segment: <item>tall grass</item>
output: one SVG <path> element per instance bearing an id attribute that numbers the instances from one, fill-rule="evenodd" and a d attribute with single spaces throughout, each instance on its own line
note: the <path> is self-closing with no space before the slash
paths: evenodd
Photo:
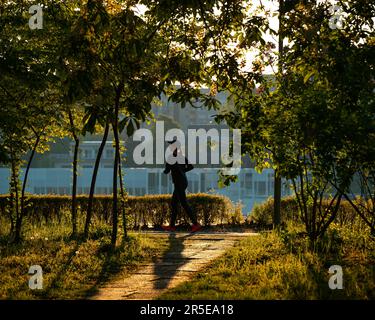
<path id="1" fill-rule="evenodd" d="M 203 270 L 191 281 L 183 284 L 163 294 L 159 299 L 308 299 L 375 299 L 375 245 L 369 234 L 368 230 L 363 230 L 362 226 L 333 224 L 324 238 L 318 242 L 315 248 L 311 248 L 310 243 L 303 231 L 303 225 L 290 221 L 282 234 L 275 231 L 262 232 L 260 236 L 245 239 L 210 266 Z M 331 265 L 340 265 L 343 269 L 343 278 L 344 288 L 340 290 L 331 290 L 328 285 L 330 275 L 328 270 Z"/>
<path id="2" fill-rule="evenodd" d="M 46 222 L 42 220 L 38 222 L 25 221 L 24 238 L 22 243 L 9 245 L 7 237 L 9 230 L 6 219 L 0 217 L 0 299 L 70 299 L 85 298 L 95 293 L 100 284 L 114 277 L 127 276 L 140 262 L 149 261 L 156 256 L 162 253 L 167 244 L 166 240 L 162 239 L 156 241 L 145 236 L 132 234 L 123 242 L 119 238 L 119 245 L 114 251 L 110 247 L 110 226 L 96 217 L 93 221 L 93 225 L 88 241 L 71 240 L 69 237 L 71 232 L 70 219 L 69 214 L 64 214 L 60 219 Z M 43 290 L 31 290 L 28 285 L 29 278 L 28 271 L 31 265 L 41 265 L 43 272 Z M 83 219 L 78 219 L 82 229 L 83 223 Z"/>

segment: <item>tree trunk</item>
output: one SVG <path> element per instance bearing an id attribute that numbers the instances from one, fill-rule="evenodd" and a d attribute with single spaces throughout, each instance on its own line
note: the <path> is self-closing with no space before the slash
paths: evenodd
<path id="1" fill-rule="evenodd" d="M 18 242 L 20 241 L 20 229 L 17 233 L 16 230 L 16 222 L 18 218 L 20 213 L 19 210 L 19 166 L 15 162 L 13 155 L 11 157 L 11 182 L 10 187 L 12 202 L 11 204 L 13 213 L 11 219 L 11 228 L 10 235 L 11 241 Z"/>
<path id="2" fill-rule="evenodd" d="M 72 134 L 75 142 L 74 150 L 73 163 L 73 174 L 72 195 L 72 232 L 71 237 L 74 237 L 73 238 L 77 236 L 77 199 L 76 201 L 77 195 L 77 187 L 78 165 L 78 159 L 79 147 L 80 141 L 77 135 L 75 130 L 73 117 L 71 112 L 69 109 L 69 119 L 71 127 Z"/>
<path id="3" fill-rule="evenodd" d="M 117 238 L 117 231 L 118 225 L 117 227 L 118 219 L 118 202 L 117 185 L 118 165 L 118 157 L 117 146 L 114 148 L 116 148 L 113 173 L 113 198 L 112 219 L 112 232 L 111 243 L 113 247 L 115 247 Z"/>
<path id="4" fill-rule="evenodd" d="M 118 221 L 118 199 L 117 184 L 118 172 L 120 156 L 120 149 L 118 129 L 119 104 L 120 96 L 121 96 L 122 86 L 120 85 L 116 91 L 116 95 L 114 115 L 114 119 L 112 125 L 114 135 L 115 143 L 115 154 L 113 174 L 113 196 L 112 227 L 112 233 L 111 242 L 112 248 L 116 246 L 117 237 Z"/>
<path id="5" fill-rule="evenodd" d="M 77 233 L 77 186 L 78 166 L 78 160 L 79 144 L 80 142 L 78 138 L 77 140 L 75 140 L 74 154 L 73 165 L 73 174 L 72 195 L 72 233 L 71 237 L 76 237 Z"/>
<path id="6" fill-rule="evenodd" d="M 124 232 L 123 236 L 123 240 L 125 240 L 127 237 L 127 222 L 126 218 L 125 199 L 125 194 L 123 181 L 122 170 L 121 159 L 120 157 L 119 166 L 119 174 L 120 186 L 121 204 L 122 221 L 123 225 L 123 232 Z"/>
<path id="7" fill-rule="evenodd" d="M 22 186 L 21 197 L 21 204 L 20 208 L 19 213 L 16 220 L 15 227 L 15 234 L 14 241 L 18 243 L 21 239 L 21 235 L 22 223 L 24 214 L 25 206 L 25 192 L 29 173 L 31 165 L 32 162 L 36 152 L 36 150 L 39 144 L 41 135 L 36 134 L 36 140 L 33 147 L 31 154 L 28 161 L 26 170 Z M 42 133 L 44 130 L 43 128 Z"/>
<path id="8" fill-rule="evenodd" d="M 101 144 L 98 151 L 92 176 L 89 196 L 88 203 L 86 218 L 84 233 L 84 237 L 87 238 L 89 233 L 89 229 L 92 215 L 93 205 L 94 196 L 97 177 L 98 172 L 101 159 L 105 146 L 108 137 L 109 129 L 109 122 L 107 121 L 104 132 Z"/>
<path id="9" fill-rule="evenodd" d="M 278 227 L 281 223 L 281 178 L 279 175 L 277 170 L 275 170 L 274 185 L 274 206 L 273 225 L 274 227 Z"/>
<path id="10" fill-rule="evenodd" d="M 281 178 L 279 174 L 277 168 L 274 173 L 274 205 L 273 226 L 278 227 L 281 222 Z M 279 0 L 279 56 L 279 72 L 282 77 L 282 69 L 283 45 L 282 24 L 283 16 L 284 0 Z"/>

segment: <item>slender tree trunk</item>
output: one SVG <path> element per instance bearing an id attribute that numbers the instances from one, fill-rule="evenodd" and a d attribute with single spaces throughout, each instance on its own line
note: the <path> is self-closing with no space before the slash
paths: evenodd
<path id="1" fill-rule="evenodd" d="M 118 155 L 117 146 L 114 148 L 116 148 L 113 173 L 113 199 L 112 220 L 112 232 L 111 243 L 113 247 L 115 247 L 117 238 L 118 218 L 118 198 L 117 185 L 118 165 Z"/>
<path id="2" fill-rule="evenodd" d="M 125 193 L 123 181 L 122 170 L 121 158 L 120 157 L 119 166 L 119 174 L 120 186 L 121 204 L 122 221 L 123 225 L 123 232 L 124 232 L 123 236 L 123 240 L 125 240 L 127 237 L 127 222 L 126 218 L 125 199 Z"/>
<path id="3" fill-rule="evenodd" d="M 281 178 L 278 173 L 278 170 L 275 170 L 274 185 L 274 210 L 273 223 L 274 227 L 278 227 L 281 223 Z"/>
<path id="4" fill-rule="evenodd" d="M 73 238 L 77 236 L 77 188 L 78 166 L 78 159 L 79 147 L 80 141 L 76 133 L 73 117 L 71 112 L 69 109 L 69 119 L 71 127 L 73 138 L 75 142 L 74 150 L 73 163 L 73 174 L 72 195 L 72 209 L 71 207 L 72 215 L 72 235 L 71 235 Z"/>
<path id="5" fill-rule="evenodd" d="M 93 205 L 94 196 L 97 177 L 98 172 L 101 159 L 105 146 L 108 137 L 109 129 L 109 122 L 107 121 L 104 132 L 101 144 L 98 151 L 95 163 L 91 181 L 90 192 L 88 202 L 87 212 L 84 233 L 84 237 L 87 238 L 89 233 L 89 229 L 92 215 Z"/>
<path id="6" fill-rule="evenodd" d="M 13 155 L 11 157 L 11 186 L 10 184 L 12 202 L 11 204 L 13 213 L 11 219 L 11 231 L 10 233 L 11 237 L 11 241 L 19 241 L 20 239 L 16 239 L 16 233 L 15 229 L 16 221 L 17 220 L 20 213 L 19 212 L 19 166 L 15 162 Z"/>
<path id="7" fill-rule="evenodd" d="M 25 212 L 25 194 L 28 177 L 31 165 L 32 162 L 36 152 L 36 150 L 39 144 L 41 135 L 36 134 L 36 140 L 33 147 L 31 154 L 28 161 L 22 186 L 21 197 L 21 203 L 19 213 L 16 220 L 15 227 L 15 234 L 14 241 L 18 243 L 21 239 L 21 235 L 22 223 Z"/>
<path id="8" fill-rule="evenodd" d="M 75 140 L 74 152 L 73 167 L 73 174 L 72 195 L 72 209 L 71 207 L 72 213 L 72 237 L 76 237 L 77 233 L 77 187 L 78 167 L 78 160 L 79 146 L 80 142 L 78 138 L 77 140 Z"/>
<path id="9" fill-rule="evenodd" d="M 118 128 L 119 104 L 122 88 L 121 84 L 116 91 L 116 95 L 114 115 L 114 119 L 112 124 L 115 142 L 115 154 L 113 174 L 113 197 L 112 228 L 112 235 L 111 240 L 112 248 L 116 246 L 118 226 L 118 197 L 117 184 L 118 172 L 120 156 L 120 148 Z"/>
<path id="10" fill-rule="evenodd" d="M 274 173 L 274 210 L 273 223 L 274 227 L 278 227 L 281 222 L 281 178 L 277 169 L 276 169 Z M 284 4 L 284 0 L 279 0 L 279 72 L 282 77 L 282 70 L 283 46 L 282 23 L 284 12 L 283 13 Z"/>

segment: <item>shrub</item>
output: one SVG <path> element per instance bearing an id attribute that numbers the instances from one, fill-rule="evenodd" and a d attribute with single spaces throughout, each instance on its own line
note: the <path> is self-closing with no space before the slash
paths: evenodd
<path id="1" fill-rule="evenodd" d="M 266 226 L 271 225 L 273 221 L 274 201 L 272 197 L 269 197 L 266 201 L 260 204 L 255 204 L 250 214 L 250 220 L 262 226 Z M 284 223 L 291 220 L 300 221 L 300 218 L 298 212 L 298 204 L 295 197 L 291 196 L 290 197 L 286 197 L 282 199 L 281 204 L 281 222 Z"/>
<path id="2" fill-rule="evenodd" d="M 240 202 L 238 202 L 234 205 L 234 209 L 233 212 L 229 217 L 229 223 L 233 225 L 239 225 L 245 222 L 245 218 L 242 212 L 243 206 L 244 205 Z"/>
<path id="3" fill-rule="evenodd" d="M 252 210 L 250 214 L 250 220 L 262 226 L 266 226 L 272 224 L 273 219 L 274 201 L 272 197 L 269 197 L 264 203 L 255 205 Z M 290 196 L 281 199 L 281 220 L 283 224 L 289 221 L 300 222 L 302 223 L 301 217 L 299 213 L 298 203 L 294 196 Z M 354 222 L 358 223 L 358 216 L 348 201 L 342 199 L 335 221 L 337 223 L 340 225 L 344 225 L 350 224 Z M 329 200 L 325 200 L 323 203 L 323 207 L 328 205 Z"/>
<path id="4" fill-rule="evenodd" d="M 171 213 L 171 195 L 162 195 L 128 196 L 126 199 L 126 212 L 132 225 L 128 226 L 136 228 L 143 226 L 159 226 L 168 221 Z M 193 209 L 196 213 L 199 221 L 206 226 L 215 223 L 225 223 L 230 222 L 234 211 L 234 206 L 230 199 L 224 196 L 199 193 L 197 194 L 188 194 L 188 200 Z M 49 195 L 28 195 L 27 200 L 27 204 L 25 212 L 27 217 L 34 222 L 48 221 L 54 219 L 61 221 L 63 215 L 70 211 L 71 207 L 71 196 Z M 111 221 L 112 207 L 112 196 L 108 195 L 99 195 L 94 198 L 93 209 L 93 215 L 109 223 Z M 88 195 L 78 195 L 77 202 L 78 213 L 82 215 L 87 211 Z M 6 217 L 9 207 L 9 195 L 0 195 L 0 214 Z M 180 208 L 179 220 L 183 223 L 189 222 L 184 211 Z"/>

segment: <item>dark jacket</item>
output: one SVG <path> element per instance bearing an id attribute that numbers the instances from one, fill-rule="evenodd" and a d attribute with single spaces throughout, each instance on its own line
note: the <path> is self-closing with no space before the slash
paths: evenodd
<path id="1" fill-rule="evenodd" d="M 193 165 L 189 163 L 187 158 L 182 156 L 184 158 L 184 163 L 181 163 L 177 162 L 173 164 L 169 164 L 167 161 L 165 168 L 164 173 L 167 174 L 171 171 L 172 179 L 172 180 L 175 185 L 176 186 L 186 188 L 188 184 L 187 178 L 185 173 L 194 169 Z"/>

